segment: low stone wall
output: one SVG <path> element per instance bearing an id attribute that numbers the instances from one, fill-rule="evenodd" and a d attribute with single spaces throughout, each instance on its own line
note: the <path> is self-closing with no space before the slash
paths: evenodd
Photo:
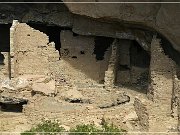
<path id="1" fill-rule="evenodd" d="M 139 123 L 141 126 L 141 130 L 144 131 L 149 131 L 149 125 L 150 127 L 149 122 L 149 109 L 147 107 L 148 104 L 146 100 L 140 100 L 140 98 L 138 97 L 136 97 L 134 103 L 134 107 L 137 115 L 139 119 Z"/>

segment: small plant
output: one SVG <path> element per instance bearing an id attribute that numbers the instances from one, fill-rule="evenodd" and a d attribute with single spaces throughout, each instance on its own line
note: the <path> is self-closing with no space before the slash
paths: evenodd
<path id="1" fill-rule="evenodd" d="M 69 135 L 121 135 L 125 133 L 126 133 L 126 131 L 118 128 L 112 124 L 110 126 L 108 123 L 104 122 L 102 123 L 102 127 L 101 129 L 97 128 L 94 124 L 90 124 L 84 125 L 86 124 L 78 125 L 74 128 L 70 129 L 70 131 L 66 131 L 63 127 L 60 127 L 58 122 L 57 121 L 43 120 L 42 122 L 29 130 L 22 133 L 20 134 L 23 135 L 28 135 L 45 134 L 52 135 L 61 134 L 58 132 L 67 132 L 64 134 Z"/>
<path id="2" fill-rule="evenodd" d="M 127 130 L 120 129 L 112 124 L 109 125 L 109 124 L 105 122 L 102 127 L 103 129 L 103 133 L 104 131 L 103 135 L 120 135 L 124 134 L 126 131 Z M 124 133 L 122 133 L 123 131 Z"/>
<path id="3" fill-rule="evenodd" d="M 71 129 L 70 132 L 71 132 L 70 135 L 97 135 L 97 132 L 101 132 L 101 130 L 100 130 L 93 124 L 89 124 L 87 125 L 77 125 L 76 128 Z"/>
<path id="4" fill-rule="evenodd" d="M 42 132 L 46 134 L 52 135 L 56 135 L 57 134 L 52 132 L 65 132 L 65 129 L 62 127 L 60 127 L 58 122 L 56 121 L 47 120 L 43 120 L 42 122 L 29 130 L 22 133 L 20 134 L 23 135 L 34 135 L 38 133 L 36 132 Z"/>
<path id="5" fill-rule="evenodd" d="M 107 124 L 109 123 L 103 123 L 102 128 L 102 129 L 97 128 L 94 124 L 82 125 L 77 125 L 76 128 L 70 130 L 71 134 L 70 132 L 70 135 L 121 135 L 126 133 L 126 131 L 118 128 L 112 124 L 110 125 Z"/>

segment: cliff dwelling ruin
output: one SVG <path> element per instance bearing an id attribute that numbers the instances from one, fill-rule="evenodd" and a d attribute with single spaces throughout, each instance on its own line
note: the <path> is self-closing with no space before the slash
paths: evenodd
<path id="1" fill-rule="evenodd" d="M 0 131 L 23 131 L 39 121 L 43 118 L 52 119 L 57 119 L 67 126 L 72 126 L 82 123 L 94 123 L 99 126 L 103 118 L 110 122 L 129 131 L 166 132 L 177 132 L 179 128 L 179 116 L 180 66 L 180 53 L 175 49 L 170 41 L 157 31 L 148 27 L 141 25 L 134 25 L 130 23 L 111 21 L 100 20 L 71 13 L 64 4 L 57 5 L 35 4 L 31 7 L 25 4 L 22 10 L 24 11 L 24 16 L 20 16 L 15 13 L 8 17 L 8 13 L 3 15 L 4 17 L 1 22 L 0 27 L 0 103 L 1 112 L 0 115 L 1 127 Z M 17 8 L 16 12 L 20 12 L 17 5 L 11 7 L 12 9 Z M 8 122 L 11 118 L 14 122 Z"/>

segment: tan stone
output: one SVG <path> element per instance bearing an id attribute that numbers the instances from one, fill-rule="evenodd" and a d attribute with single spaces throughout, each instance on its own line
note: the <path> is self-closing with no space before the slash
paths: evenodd
<path id="1" fill-rule="evenodd" d="M 55 81 L 53 80 L 48 81 L 50 82 L 34 82 L 32 86 L 32 89 L 34 93 L 39 94 L 45 95 L 48 96 L 54 96 L 58 93 L 56 93 L 55 85 Z"/>

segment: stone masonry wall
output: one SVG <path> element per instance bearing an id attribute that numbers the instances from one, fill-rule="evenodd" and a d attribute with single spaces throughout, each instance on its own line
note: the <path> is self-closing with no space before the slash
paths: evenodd
<path id="1" fill-rule="evenodd" d="M 151 44 L 151 54 L 150 73 L 150 77 L 151 81 L 150 88 L 148 92 L 148 98 L 152 100 L 141 100 L 144 98 L 137 98 L 134 103 L 135 109 L 139 119 L 143 131 L 158 132 L 168 132 L 177 131 L 178 120 L 175 114 L 175 109 L 177 109 L 173 103 L 177 101 L 175 98 L 177 95 L 179 87 L 178 84 L 180 83 L 176 83 L 174 75 L 175 74 L 174 70 L 175 64 L 172 60 L 165 55 L 162 48 L 160 44 L 160 39 L 156 39 L 156 37 L 154 37 Z"/>
<path id="2" fill-rule="evenodd" d="M 49 43 L 49 41 L 48 36 L 41 32 L 32 28 L 26 24 L 25 23 L 21 23 L 15 22 L 13 26 L 11 28 L 11 55 L 11 71 L 12 77 L 16 77 L 20 75 L 26 74 L 37 75 L 46 75 L 51 74 L 50 67 L 51 61 L 54 61 L 54 57 L 55 58 L 57 62 L 59 55 L 58 51 L 55 51 L 55 45 L 54 47 L 52 43 Z"/>
<path id="3" fill-rule="evenodd" d="M 151 47 L 151 53 L 150 72 L 150 77 L 151 81 L 150 88 L 147 96 L 155 102 L 161 103 L 167 109 L 166 112 L 171 113 L 172 94 L 173 90 L 173 78 L 174 64 L 172 60 L 167 56 L 165 54 L 160 44 L 160 40 L 155 38 L 152 40 Z"/>
<path id="4" fill-rule="evenodd" d="M 173 117 L 168 115 L 167 108 L 168 107 L 160 103 L 155 103 L 147 99 L 142 97 L 143 96 L 137 96 L 135 99 L 134 103 L 134 107 L 137 115 L 138 115 L 139 123 L 141 125 L 141 129 L 142 131 L 155 132 L 177 132 L 177 128 L 178 122 L 177 117 Z"/>
<path id="5" fill-rule="evenodd" d="M 110 59 L 108 71 L 106 71 L 106 75 L 108 75 L 104 78 L 106 78 L 105 85 L 108 87 L 113 87 L 114 83 L 115 85 L 130 84 L 136 84 L 140 82 L 139 80 L 143 77 L 147 77 L 144 75 L 148 74 L 148 68 L 144 68 L 133 66 L 131 65 L 130 60 L 130 48 L 133 43 L 131 40 L 117 40 L 117 41 L 113 43 L 111 59 Z M 145 86 L 148 84 L 144 81 L 143 84 Z"/>
<path id="6" fill-rule="evenodd" d="M 179 127 L 177 127 L 180 131 L 180 81 L 175 74 L 174 79 L 174 97 L 173 108 L 173 112 L 175 117 L 178 117 L 178 125 L 177 126 Z"/>
<path id="7" fill-rule="evenodd" d="M 61 31 L 61 38 L 60 36 L 61 42 L 61 59 L 59 62 L 59 72 L 57 76 L 58 78 L 57 77 L 59 84 L 57 84 L 63 87 L 63 88 L 72 86 L 74 87 L 81 88 L 85 88 L 92 87 L 96 88 L 96 85 L 103 83 L 105 71 L 107 70 L 108 65 L 108 61 L 110 53 L 110 52 L 109 48 L 105 53 L 104 58 L 105 59 L 97 61 L 96 58 L 95 54 L 93 54 L 95 45 L 94 38 L 95 37 L 79 36 L 79 35 L 74 37 L 72 32 L 68 30 L 63 30 L 65 31 Z"/>
<path id="8" fill-rule="evenodd" d="M 141 99 L 140 97 L 136 97 L 134 101 L 134 106 L 137 116 L 138 114 L 139 123 L 141 126 L 141 130 L 144 131 L 148 131 L 149 129 L 149 125 L 150 127 L 149 122 L 149 108 L 146 107 L 149 105 L 150 105 L 148 101 L 149 100 L 141 100 Z M 143 97 L 142 99 L 144 99 Z"/>
<path id="9" fill-rule="evenodd" d="M 114 42 L 112 44 L 112 51 L 111 56 L 109 62 L 108 68 L 106 72 L 105 73 L 105 84 L 104 82 L 106 89 L 111 89 L 114 85 L 116 78 L 116 72 L 117 66 L 116 68 L 117 64 L 117 55 L 118 47 L 117 43 L 118 45 L 118 40 L 114 40 Z"/>

